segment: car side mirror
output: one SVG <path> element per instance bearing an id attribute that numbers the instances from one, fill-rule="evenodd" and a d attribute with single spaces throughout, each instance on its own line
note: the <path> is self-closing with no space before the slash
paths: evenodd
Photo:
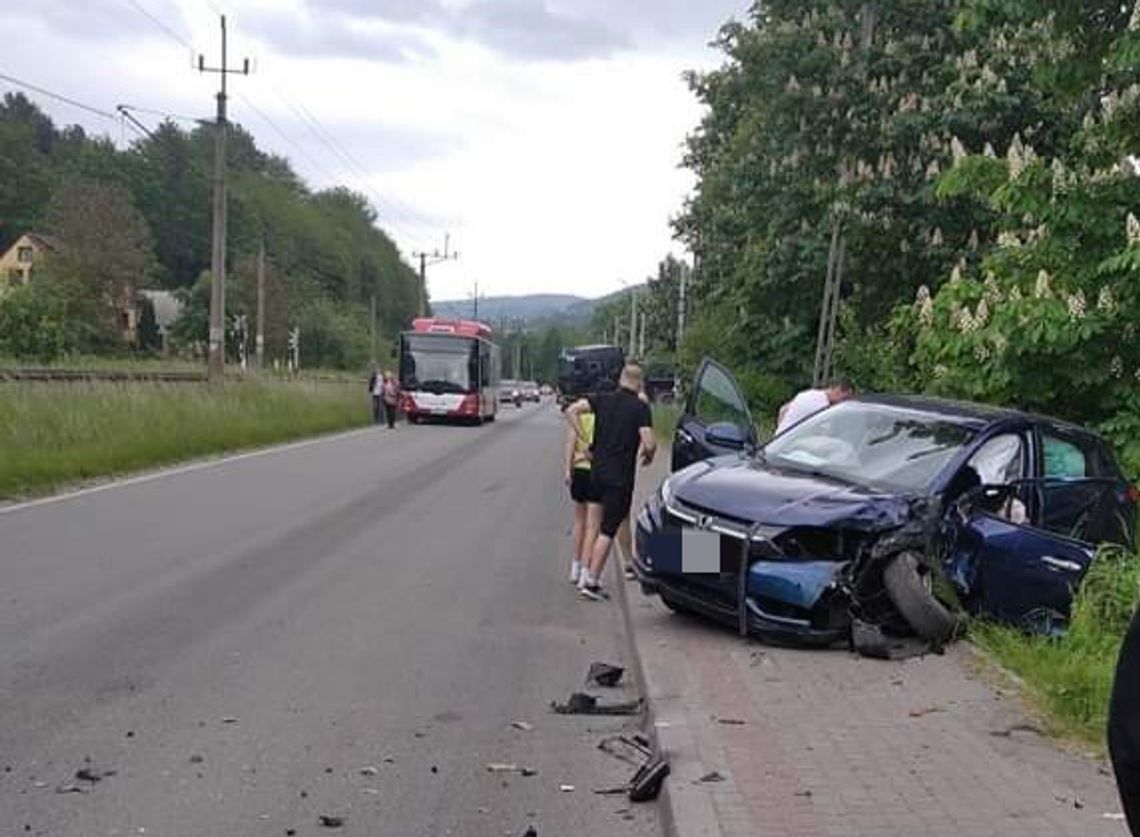
<path id="1" fill-rule="evenodd" d="M 705 436 L 707 444 L 736 450 L 743 450 L 750 442 L 749 436 L 745 430 L 730 422 L 719 422 L 711 425 L 707 428 Z"/>

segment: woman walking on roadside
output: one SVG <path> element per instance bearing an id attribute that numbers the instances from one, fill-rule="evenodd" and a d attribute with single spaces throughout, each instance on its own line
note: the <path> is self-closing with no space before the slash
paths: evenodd
<path id="1" fill-rule="evenodd" d="M 388 428 L 394 430 L 396 419 L 400 392 L 399 385 L 392 372 L 389 370 L 384 372 L 381 388 L 381 395 Z"/>

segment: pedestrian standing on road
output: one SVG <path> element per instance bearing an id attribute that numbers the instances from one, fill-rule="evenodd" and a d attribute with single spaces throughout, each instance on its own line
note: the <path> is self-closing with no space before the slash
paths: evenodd
<path id="1" fill-rule="evenodd" d="M 630 512 L 636 467 L 639 456 L 643 465 L 651 464 L 656 450 L 650 407 L 638 398 L 642 387 L 642 369 L 636 363 L 627 363 L 622 371 L 617 391 L 595 394 L 574 403 L 567 410 L 567 417 L 577 437 L 585 443 L 586 438 L 580 417 L 589 411 L 595 414 L 593 443 L 590 448 L 593 482 L 601 512 L 600 532 L 593 545 L 589 563 L 582 571 L 578 587 L 582 595 L 595 600 L 605 598 L 600 582 L 614 539 L 622 522 Z"/>
<path id="2" fill-rule="evenodd" d="M 776 435 L 809 417 L 836 404 L 851 398 L 854 394 L 854 388 L 849 379 L 841 378 L 830 384 L 827 388 L 803 390 L 781 407 L 778 416 Z"/>
<path id="3" fill-rule="evenodd" d="M 1119 793 L 1130 830 L 1134 837 L 1140 837 L 1140 611 L 1136 611 L 1122 645 L 1116 668 L 1109 709 L 1108 724 L 1108 744 Z"/>
<path id="4" fill-rule="evenodd" d="M 384 378 L 378 365 L 372 373 L 368 385 L 368 391 L 371 396 L 374 426 L 380 424 L 382 416 L 382 412 L 383 406 L 382 402 Z"/>
<path id="5" fill-rule="evenodd" d="M 381 389 L 381 395 L 388 428 L 394 430 L 400 393 L 399 385 L 392 372 L 389 370 L 384 372 Z"/>
<path id="6" fill-rule="evenodd" d="M 589 448 L 593 441 L 595 416 L 591 411 L 578 417 L 584 433 L 584 439 L 579 437 L 572 427 L 567 427 L 567 436 L 565 448 L 566 480 L 574 506 L 574 518 L 572 532 L 572 561 L 569 580 L 575 585 L 579 582 L 583 567 L 588 564 L 593 544 L 599 529 L 601 516 L 599 502 L 593 486 Z"/>
<path id="7" fill-rule="evenodd" d="M 633 564 L 633 542 L 630 517 L 628 514 L 618 529 L 616 539 L 619 556 L 622 562 L 623 573 L 627 579 L 634 580 L 636 576 Z M 643 387 L 639 394 L 639 399 L 652 409 L 649 397 Z"/>

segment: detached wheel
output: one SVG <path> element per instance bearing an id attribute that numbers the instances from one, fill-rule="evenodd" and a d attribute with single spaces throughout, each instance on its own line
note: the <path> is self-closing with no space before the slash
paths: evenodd
<path id="1" fill-rule="evenodd" d="M 933 595 L 928 572 L 923 571 L 918 555 L 913 552 L 902 552 L 889 563 L 883 573 L 884 585 L 891 601 L 915 633 L 923 639 L 940 644 L 952 639 L 958 630 L 960 620 Z"/>

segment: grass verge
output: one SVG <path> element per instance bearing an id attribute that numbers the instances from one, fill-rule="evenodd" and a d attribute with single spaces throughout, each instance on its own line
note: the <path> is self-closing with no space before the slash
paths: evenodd
<path id="1" fill-rule="evenodd" d="M 1030 698 L 1045 714 L 1056 734 L 1077 739 L 1101 750 L 1105 745 L 1105 725 L 1117 654 L 1131 617 L 1140 597 L 1140 555 L 1113 548 L 1103 550 L 1091 567 L 1074 602 L 1071 624 L 1067 633 L 1059 637 L 1030 636 L 1014 629 L 988 624 L 976 625 L 974 639 L 1003 665 L 1021 678 Z"/>
<path id="2" fill-rule="evenodd" d="M 654 404 L 652 408 L 653 427 L 658 440 L 663 443 L 671 444 L 680 416 L 680 409 L 673 405 L 663 404 Z"/>
<path id="3" fill-rule="evenodd" d="M 220 392 L 199 385 L 139 383 L 85 383 L 81 384 L 13 384 L 0 386 L 0 499 L 32 495 L 84 479 L 119 474 L 205 455 L 270 444 L 367 424 L 370 420 L 369 406 L 360 390 L 339 385 L 230 383 Z"/>

